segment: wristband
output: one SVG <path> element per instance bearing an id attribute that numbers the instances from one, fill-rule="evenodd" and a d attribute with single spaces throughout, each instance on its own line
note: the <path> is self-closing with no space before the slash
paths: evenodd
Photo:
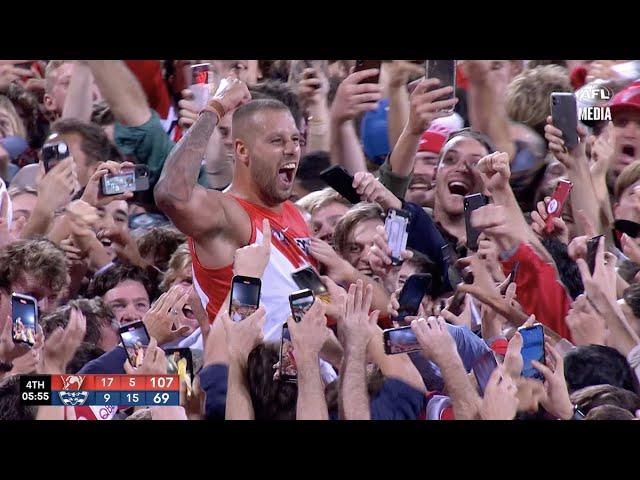
<path id="1" fill-rule="evenodd" d="M 224 108 L 220 102 L 216 99 L 210 100 L 202 111 L 208 111 L 216 114 L 218 118 L 218 124 L 223 117 L 224 117 L 226 113 Z"/>

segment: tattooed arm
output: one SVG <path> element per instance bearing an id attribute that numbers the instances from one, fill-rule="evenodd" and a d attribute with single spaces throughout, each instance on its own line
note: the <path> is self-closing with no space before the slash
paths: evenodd
<path id="1" fill-rule="evenodd" d="M 233 110 L 250 98 L 246 84 L 236 80 L 230 82 L 227 88 L 220 92 L 211 100 L 209 109 L 205 109 L 187 133 L 173 149 L 166 160 L 159 180 L 154 190 L 155 201 L 159 207 L 183 233 L 195 237 L 212 230 L 225 222 L 225 215 L 217 215 L 224 207 L 225 195 L 220 192 L 205 189 L 197 184 L 201 162 L 211 136 L 222 115 Z"/>

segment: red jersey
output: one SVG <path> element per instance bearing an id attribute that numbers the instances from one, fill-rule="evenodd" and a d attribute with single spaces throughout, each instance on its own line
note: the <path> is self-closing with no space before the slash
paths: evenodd
<path id="1" fill-rule="evenodd" d="M 281 214 L 238 198 L 233 197 L 247 213 L 251 222 L 251 236 L 249 244 L 262 242 L 262 225 L 264 217 L 269 220 L 272 232 L 270 260 L 262 277 L 261 304 L 266 308 L 266 319 L 264 327 L 265 341 L 280 340 L 281 328 L 291 314 L 288 298 L 289 294 L 299 289 L 290 274 L 295 270 L 308 264 L 317 265 L 309 251 L 309 231 L 306 222 L 294 204 L 288 201 L 284 202 Z M 210 322 L 213 322 L 224 300 L 229 292 L 233 275 L 232 264 L 219 268 L 208 268 L 202 265 L 197 257 L 192 239 L 188 238 L 193 264 L 193 283 L 208 314 Z"/>

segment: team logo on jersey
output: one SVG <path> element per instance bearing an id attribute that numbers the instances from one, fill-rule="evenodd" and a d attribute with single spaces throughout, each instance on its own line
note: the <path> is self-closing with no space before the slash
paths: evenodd
<path id="1" fill-rule="evenodd" d="M 278 230 L 273 230 L 273 231 L 272 235 L 279 240 L 282 244 L 287 245 L 288 243 L 288 241 L 286 237 L 282 231 Z"/>
<path id="2" fill-rule="evenodd" d="M 305 254 L 310 255 L 310 238 L 306 237 L 308 238 L 296 238 L 295 241 L 297 245 Z"/>

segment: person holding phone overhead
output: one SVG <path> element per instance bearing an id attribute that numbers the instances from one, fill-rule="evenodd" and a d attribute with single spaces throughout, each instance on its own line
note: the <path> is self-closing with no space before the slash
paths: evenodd
<path id="1" fill-rule="evenodd" d="M 303 265 L 316 263 L 307 251 L 310 234 L 305 221 L 295 206 L 289 201 L 300 156 L 300 134 L 288 107 L 276 100 L 252 100 L 246 84 L 230 76 L 222 84 L 194 124 L 168 156 L 154 193 L 157 204 L 182 232 L 189 236 L 189 246 L 193 258 L 194 284 L 210 320 L 214 319 L 230 289 L 233 272 L 234 253 L 239 248 L 254 243 L 271 242 L 270 260 L 263 276 L 262 303 L 266 305 L 265 339 L 279 339 L 281 327 L 290 313 L 287 297 L 281 293 L 298 290 L 290 273 Z M 205 189 L 197 184 L 200 163 L 210 137 L 220 119 L 234 109 L 233 121 L 235 166 L 232 184 L 223 192 Z"/>

